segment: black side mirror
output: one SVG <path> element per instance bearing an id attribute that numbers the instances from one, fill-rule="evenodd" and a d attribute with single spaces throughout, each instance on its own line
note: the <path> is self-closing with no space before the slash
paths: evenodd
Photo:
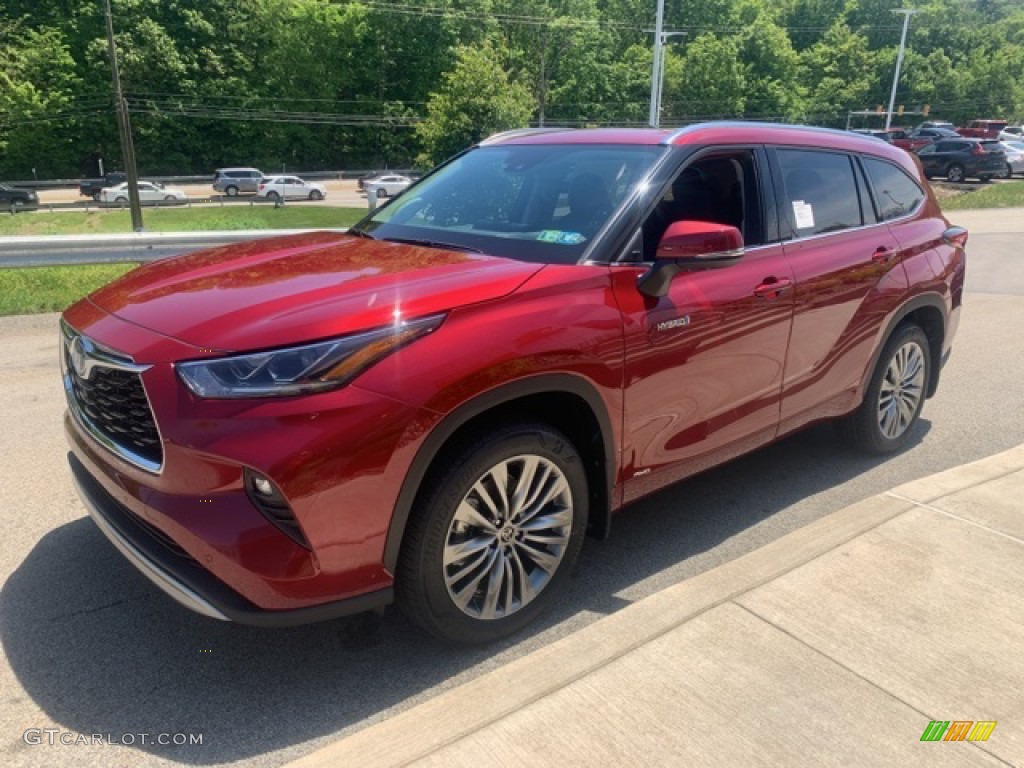
<path id="1" fill-rule="evenodd" d="M 744 250 L 742 235 L 736 227 L 707 221 L 679 221 L 670 224 L 658 244 L 654 265 L 638 279 L 638 289 L 645 295 L 657 298 L 666 295 L 671 279 L 681 272 L 726 267 L 736 263 L 742 258 Z"/>

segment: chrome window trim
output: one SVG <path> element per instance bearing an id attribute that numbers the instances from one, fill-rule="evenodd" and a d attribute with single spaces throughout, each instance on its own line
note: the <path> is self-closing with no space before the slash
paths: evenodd
<path id="1" fill-rule="evenodd" d="M 152 461 L 117 443 L 100 431 L 81 410 L 73 393 L 72 375 L 67 366 L 66 360 L 70 341 L 76 337 L 87 338 L 94 348 L 89 356 L 90 368 L 101 367 L 140 374 L 153 366 L 136 364 L 128 357 L 118 353 L 76 331 L 61 317 L 60 324 L 61 335 L 60 358 L 60 367 L 65 396 L 69 411 L 82 429 L 100 445 L 108 451 L 128 463 L 151 474 L 161 475 L 165 464 Z M 151 414 L 161 447 L 161 455 L 164 455 L 162 434 L 145 385 L 140 376 L 139 380 Z"/>

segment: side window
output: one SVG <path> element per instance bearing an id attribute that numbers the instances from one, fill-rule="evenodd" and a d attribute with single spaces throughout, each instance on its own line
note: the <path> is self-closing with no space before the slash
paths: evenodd
<path id="1" fill-rule="evenodd" d="M 890 163 L 864 156 L 863 161 L 869 177 L 877 206 L 883 220 L 895 219 L 910 213 L 924 200 L 924 191 L 903 170 Z"/>
<path id="2" fill-rule="evenodd" d="M 741 231 L 746 247 L 760 245 L 765 242 L 763 211 L 756 163 L 753 151 L 739 151 L 701 157 L 684 167 L 672 182 L 643 224 L 643 250 L 645 260 L 652 260 L 662 236 L 672 222 L 691 220 L 712 222 L 734 226 Z"/>
<path id="3" fill-rule="evenodd" d="M 779 149 L 777 153 L 785 190 L 782 206 L 783 215 L 789 216 L 797 235 L 801 237 L 838 231 L 863 225 L 863 222 L 852 161 L 848 155 L 821 151 Z"/>

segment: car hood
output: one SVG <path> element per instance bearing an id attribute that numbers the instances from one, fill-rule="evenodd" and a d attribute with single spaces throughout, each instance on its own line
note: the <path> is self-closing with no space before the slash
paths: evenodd
<path id="1" fill-rule="evenodd" d="M 272 347 L 334 336 L 392 323 L 396 317 L 411 318 L 442 312 L 460 306 L 497 299 L 510 293 L 543 266 L 477 254 L 392 243 L 330 232 L 316 232 L 224 246 L 147 264 L 92 294 L 88 299 L 101 309 L 131 323 L 210 351 L 235 351 Z"/>

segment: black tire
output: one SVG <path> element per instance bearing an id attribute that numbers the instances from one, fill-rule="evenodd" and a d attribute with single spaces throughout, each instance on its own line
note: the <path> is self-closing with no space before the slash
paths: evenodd
<path id="1" fill-rule="evenodd" d="M 323 199 L 323 195 L 318 190 L 314 190 L 310 192 L 309 199 L 313 201 L 319 201 Z"/>
<path id="2" fill-rule="evenodd" d="M 173 195 L 166 195 L 164 199 L 165 202 L 174 202 L 178 199 Z"/>
<path id="3" fill-rule="evenodd" d="M 100 202 L 101 198 L 101 196 L 100 192 L 94 192 L 92 195 L 92 199 L 96 202 Z"/>
<path id="4" fill-rule="evenodd" d="M 278 192 L 272 190 L 267 193 L 268 198 L 275 201 L 279 200 L 280 196 Z"/>
<path id="5" fill-rule="evenodd" d="M 983 183 L 990 183 L 993 177 L 990 175 L 985 174 L 987 175 L 981 175 L 979 176 L 979 180 Z"/>
<path id="6" fill-rule="evenodd" d="M 121 204 L 128 202 L 128 198 L 124 196 L 117 196 L 115 200 L 116 203 L 123 203 Z"/>
<path id="7" fill-rule="evenodd" d="M 1011 179 L 1013 175 L 1013 171 L 1011 165 L 1008 163 L 1002 173 L 998 177 L 1002 179 Z"/>
<path id="8" fill-rule="evenodd" d="M 908 323 L 898 327 L 889 338 L 882 350 L 861 404 L 857 410 L 835 422 L 837 430 L 842 438 L 854 447 L 870 454 L 882 455 L 902 450 L 913 437 L 914 428 L 920 416 L 932 374 L 931 350 L 927 336 L 919 326 Z M 890 367 L 898 364 L 894 359 L 909 345 L 917 351 L 923 374 L 916 384 L 907 384 L 906 378 L 898 388 L 896 397 L 885 397 L 891 388 L 892 374 Z M 916 392 L 916 401 L 904 426 L 897 424 L 898 434 L 886 434 L 881 424 L 882 399 L 906 403 L 905 392 L 907 397 Z M 883 383 L 888 391 L 883 394 Z M 898 407 L 895 412 L 904 413 Z"/>
<path id="9" fill-rule="evenodd" d="M 225 194 L 230 197 L 238 196 L 239 190 L 237 186 L 229 186 L 225 188 Z"/>
<path id="10" fill-rule="evenodd" d="M 387 190 L 384 188 L 379 188 L 376 193 L 378 198 L 385 198 L 389 195 L 388 194 Z"/>
<path id="11" fill-rule="evenodd" d="M 581 549 L 589 511 L 587 481 L 582 460 L 571 441 L 555 429 L 537 422 L 508 425 L 474 435 L 444 453 L 421 489 L 405 532 L 396 575 L 396 602 L 405 615 L 438 639 L 463 644 L 483 644 L 512 635 L 534 620 L 568 588 L 571 571 Z M 529 488 L 551 489 L 559 486 L 564 491 L 539 505 L 544 517 L 561 522 L 542 528 L 546 543 L 558 538 L 561 544 L 543 544 L 540 548 L 545 559 L 556 558 L 552 571 L 541 567 L 530 555 L 529 532 L 515 526 L 516 510 L 497 505 L 508 512 L 508 518 L 495 527 L 493 516 L 476 493 L 477 482 L 493 482 L 492 472 L 504 467 L 509 492 L 526 473 L 525 458 L 543 462 L 531 479 L 543 481 Z M 485 511 L 490 533 L 480 527 L 470 527 L 455 519 L 458 510 L 478 507 Z M 462 535 L 466 542 L 487 542 L 445 564 L 446 547 L 453 539 L 458 546 Z M 487 597 L 492 578 L 501 583 L 494 591 L 496 601 L 488 608 Z M 507 561 L 521 564 L 515 573 L 500 566 Z M 458 606 L 455 594 L 468 595 L 465 608 Z M 536 523 L 542 515 L 536 511 L 530 518 Z M 515 595 L 526 596 L 515 605 Z M 445 579 L 452 578 L 452 589 Z"/>
<path id="12" fill-rule="evenodd" d="M 954 183 L 959 183 L 965 181 L 965 170 L 962 165 L 955 163 L 947 167 L 946 176 L 947 180 Z"/>

